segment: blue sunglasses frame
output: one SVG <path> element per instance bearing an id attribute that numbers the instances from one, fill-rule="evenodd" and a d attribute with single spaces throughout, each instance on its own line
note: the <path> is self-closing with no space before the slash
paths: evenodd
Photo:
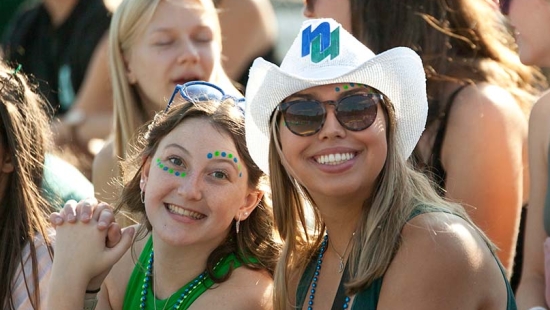
<path id="1" fill-rule="evenodd" d="M 175 89 L 165 109 L 165 113 L 170 109 L 175 97 L 178 93 L 186 100 L 192 103 L 210 101 L 218 101 L 220 102 L 226 99 L 233 99 L 236 105 L 241 111 L 244 116 L 245 108 L 245 98 L 243 97 L 239 98 L 225 93 L 223 89 L 216 85 L 205 81 L 192 81 L 184 84 L 176 85 Z"/>

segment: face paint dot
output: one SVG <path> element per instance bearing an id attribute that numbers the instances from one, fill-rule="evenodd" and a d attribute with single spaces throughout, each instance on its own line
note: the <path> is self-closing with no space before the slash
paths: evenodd
<path id="1" fill-rule="evenodd" d="M 355 84 L 354 83 L 350 83 L 351 88 L 352 87 L 355 87 Z"/>
<path id="2" fill-rule="evenodd" d="M 163 170 L 166 171 L 168 170 L 168 167 L 163 167 Z"/>
<path id="3" fill-rule="evenodd" d="M 239 175 L 239 177 L 242 177 L 242 172 L 240 172 Z"/>
<path id="4" fill-rule="evenodd" d="M 214 155 L 216 156 L 216 157 L 220 155 L 220 152 L 219 151 L 215 151 Z"/>
<path id="5" fill-rule="evenodd" d="M 169 169 L 168 171 L 171 175 L 172 173 L 173 175 L 174 171 L 173 169 Z"/>
<path id="6" fill-rule="evenodd" d="M 182 172 L 181 175 L 182 178 L 186 176 L 186 173 L 184 172 Z"/>
<path id="7" fill-rule="evenodd" d="M 338 88 L 337 86 L 335 89 L 336 92 L 339 92 L 340 90 L 339 86 Z"/>
<path id="8" fill-rule="evenodd" d="M 159 167 L 162 168 L 164 168 L 164 165 L 160 163 L 159 162 Z"/>
<path id="9" fill-rule="evenodd" d="M 228 158 L 231 158 L 229 159 L 233 158 L 233 154 L 230 153 L 228 156 Z"/>
<path id="10" fill-rule="evenodd" d="M 177 176 L 181 175 L 180 174 L 180 173 L 176 171 L 175 174 Z"/>
<path id="11" fill-rule="evenodd" d="M 222 157 L 226 157 L 227 153 L 226 155 L 226 152 L 222 152 L 221 155 Z"/>
<path id="12" fill-rule="evenodd" d="M 156 161 L 158 164 L 160 162 L 160 158 L 157 158 Z"/>
<path id="13" fill-rule="evenodd" d="M 233 158 L 233 160 L 236 164 L 238 162 L 237 158 L 235 158 L 237 157 Z"/>
<path id="14" fill-rule="evenodd" d="M 207 156 L 208 159 L 210 159 L 214 156 L 213 155 L 212 153 L 208 153 Z"/>
<path id="15" fill-rule="evenodd" d="M 347 85 L 345 85 L 343 86 L 344 90 L 346 90 L 350 87 Z"/>

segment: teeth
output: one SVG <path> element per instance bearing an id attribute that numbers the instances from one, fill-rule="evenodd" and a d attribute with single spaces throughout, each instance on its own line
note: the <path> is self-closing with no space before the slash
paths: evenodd
<path id="1" fill-rule="evenodd" d="M 352 153 L 336 153 L 338 154 L 333 154 L 323 155 L 316 158 L 314 159 L 320 164 L 333 165 L 337 165 L 350 160 L 354 158 L 356 154 Z"/>
<path id="2" fill-rule="evenodd" d="M 171 204 L 170 204 L 166 206 L 170 211 L 171 212 L 180 215 L 188 217 L 199 220 L 205 217 L 205 215 L 195 212 L 187 210 Z"/>

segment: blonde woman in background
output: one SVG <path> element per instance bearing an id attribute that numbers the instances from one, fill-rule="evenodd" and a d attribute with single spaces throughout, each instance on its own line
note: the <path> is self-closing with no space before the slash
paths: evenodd
<path id="1" fill-rule="evenodd" d="M 94 160 L 92 178 L 97 198 L 104 201 L 113 202 L 120 192 L 119 187 L 121 174 L 117 161 L 125 159 L 137 128 L 152 118 L 154 113 L 163 109 L 167 100 L 176 85 L 195 80 L 210 81 L 219 85 L 231 94 L 239 94 L 221 67 L 221 36 L 218 15 L 211 0 L 125 0 L 118 7 L 113 16 L 110 31 L 109 46 L 114 103 L 114 128 L 113 137 L 96 156 Z"/>

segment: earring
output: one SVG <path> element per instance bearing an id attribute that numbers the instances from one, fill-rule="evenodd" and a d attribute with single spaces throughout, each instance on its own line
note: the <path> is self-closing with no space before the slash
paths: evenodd
<path id="1" fill-rule="evenodd" d="M 239 212 L 239 216 L 237 221 L 236 222 L 236 232 L 238 235 L 239 231 L 240 221 L 241 216 Z"/>
<path id="2" fill-rule="evenodd" d="M 144 205 L 144 191 L 142 190 L 141 189 L 140 194 L 141 201 Z"/>

